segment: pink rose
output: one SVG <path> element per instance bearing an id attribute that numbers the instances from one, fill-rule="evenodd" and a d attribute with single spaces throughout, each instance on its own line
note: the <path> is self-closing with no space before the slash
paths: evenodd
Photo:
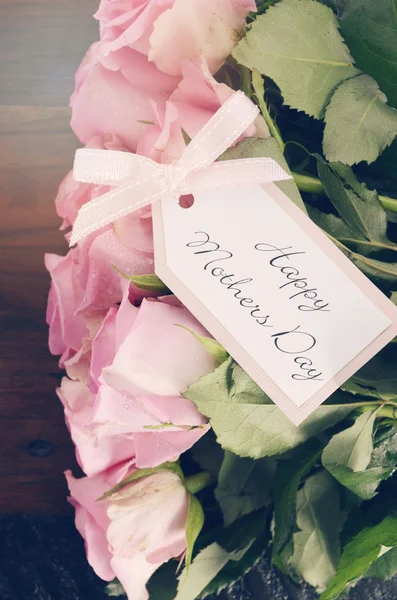
<path id="1" fill-rule="evenodd" d="M 195 338 L 192 334 L 176 325 L 180 324 L 203 336 L 206 332 L 185 308 L 152 299 L 143 301 L 140 308 L 133 306 L 129 299 L 128 286 L 125 281 L 125 293 L 120 306 L 111 308 L 96 330 L 83 359 L 79 357 L 80 377 L 74 381 L 64 377 L 58 394 L 64 406 L 66 420 L 75 444 L 78 462 L 87 475 L 94 476 L 126 461 L 139 468 L 152 467 L 177 458 L 209 430 L 206 420 L 191 402 L 181 394 L 189 385 L 216 367 L 216 362 Z M 71 365 L 64 363 L 68 371 Z"/>
<path id="2" fill-rule="evenodd" d="M 213 73 L 217 71 L 232 51 L 244 26 L 248 11 L 256 11 L 255 0 L 178 0 L 102 0 L 96 16 L 100 21 L 101 41 L 101 52 L 104 57 L 123 48 L 130 48 L 148 56 L 150 60 L 155 62 L 158 68 L 166 73 L 176 75 L 181 73 L 182 65 L 186 60 L 203 59 Z"/>
<path id="3" fill-rule="evenodd" d="M 212 73 L 216 72 L 230 54 L 239 40 L 248 11 L 256 11 L 256 5 L 254 0 L 188 0 L 175 0 L 173 6 L 164 12 L 154 23 L 154 31 L 150 38 L 149 60 L 154 61 L 159 69 L 172 75 L 179 75 L 182 71 L 182 66 L 186 60 L 203 59 Z"/>
<path id="4" fill-rule="evenodd" d="M 109 134 L 117 136 L 124 147 L 130 151 L 136 151 L 137 143 L 148 122 L 153 122 L 153 114 L 150 102 L 154 101 L 162 106 L 178 83 L 178 79 L 160 72 L 154 63 L 150 63 L 145 56 L 134 50 L 124 48 L 103 59 L 100 54 L 100 43 L 94 43 L 76 74 L 76 87 L 70 101 L 72 112 L 71 126 L 80 141 L 87 145 L 94 136 L 104 140 Z"/>
<path id="5" fill-rule="evenodd" d="M 147 600 L 149 596 L 145 585 L 153 573 L 164 563 L 173 558 L 178 558 L 186 551 L 186 539 L 185 528 L 189 505 L 189 496 L 179 476 L 169 471 L 161 471 L 126 486 L 109 498 L 107 514 L 111 522 L 107 529 L 107 536 L 112 554 L 111 565 L 117 577 L 131 600 Z"/>
<path id="6" fill-rule="evenodd" d="M 124 278 L 114 267 L 128 275 L 153 273 L 153 257 L 150 213 L 144 211 L 135 213 L 89 236 L 78 246 L 71 249 L 65 257 L 47 254 L 45 258 L 45 263 L 52 280 L 47 309 L 47 322 L 50 326 L 49 339 L 50 352 L 62 355 L 61 364 L 81 350 L 85 338 L 90 337 L 86 321 L 87 317 L 100 312 L 103 318 L 106 311 L 122 299 Z M 140 301 L 146 293 L 132 286 L 135 301 Z M 91 192 L 86 191 L 83 200 L 87 200 L 86 194 Z M 71 211 L 67 219 L 73 218 Z"/>
<path id="7" fill-rule="evenodd" d="M 165 111 L 165 103 L 178 85 L 181 75 L 189 62 L 201 62 L 214 74 L 230 54 L 239 37 L 249 10 L 255 10 L 255 0 L 190 0 L 188 4 L 183 0 L 103 0 L 96 16 L 100 20 L 101 40 L 92 45 L 76 74 L 75 91 L 71 98 L 72 114 L 72 128 L 81 141 L 86 144 L 96 135 L 103 139 L 110 134 L 117 136 L 127 150 L 135 152 L 141 137 L 152 123 L 157 127 Z"/>
<path id="8" fill-rule="evenodd" d="M 192 403 L 181 395 L 189 385 L 216 367 L 216 362 L 188 331 L 176 326 L 180 324 L 203 336 L 207 333 L 185 308 L 173 306 L 157 300 L 144 300 L 134 319 L 129 301 L 124 299 L 120 309 L 106 320 L 93 342 L 90 375 L 90 389 L 96 395 L 94 416 L 92 422 L 99 444 L 109 439 L 126 436 L 134 440 L 135 463 L 138 468 L 152 467 L 177 457 L 192 446 L 208 429 L 206 422 Z"/>
<path id="9" fill-rule="evenodd" d="M 119 469 L 133 467 L 135 463 L 134 456 L 134 441 L 126 436 L 121 441 L 110 437 L 105 438 L 99 443 L 96 434 L 91 428 L 94 412 L 93 403 L 95 398 L 80 381 L 73 381 L 64 376 L 58 395 L 64 406 L 66 422 L 76 449 L 77 462 L 85 473 L 90 477 L 107 472 L 115 466 Z"/>
<path id="10" fill-rule="evenodd" d="M 172 558 L 179 558 L 186 550 L 186 538 L 185 529 L 189 503 L 188 494 L 179 476 L 169 471 L 161 471 L 127 485 L 104 501 L 96 502 L 111 486 L 106 476 L 92 478 L 74 479 L 70 472 L 65 472 L 71 495 L 70 501 L 76 509 L 76 527 L 85 540 L 87 556 L 89 562 L 99 577 L 108 581 L 112 580 L 115 576 L 120 580 L 130 600 L 148 600 L 148 595 L 145 585 L 153 573 L 165 562 Z"/>
<path id="11" fill-rule="evenodd" d="M 45 255 L 45 265 L 50 274 L 52 279 L 47 308 L 47 322 L 49 326 L 49 347 L 51 352 L 56 355 L 62 355 L 62 359 L 66 359 L 80 350 L 84 339 L 89 333 L 83 316 L 76 313 L 81 298 L 84 292 L 78 281 L 71 277 L 74 270 L 74 253 L 73 249 L 64 257 L 49 254 Z"/>
<path id="12" fill-rule="evenodd" d="M 137 51 L 148 56 L 150 49 L 150 37 L 153 31 L 154 24 L 158 18 L 164 11 L 173 6 L 175 0 L 101 0 L 99 9 L 94 16 L 99 20 L 103 55 L 107 56 L 110 52 L 114 52 L 122 48 L 128 47 Z"/>
<path id="13" fill-rule="evenodd" d="M 165 105 L 158 106 L 153 103 L 154 125 L 147 127 L 140 137 L 136 152 L 162 163 L 168 163 L 179 159 L 186 146 L 183 136 L 182 129 L 191 139 L 198 133 L 216 112 L 235 92 L 225 84 L 218 83 L 203 64 L 188 62 L 183 66 L 183 76 L 179 84 Z M 263 118 L 259 117 L 245 132 L 242 137 L 256 137 L 261 135 L 261 124 Z"/>

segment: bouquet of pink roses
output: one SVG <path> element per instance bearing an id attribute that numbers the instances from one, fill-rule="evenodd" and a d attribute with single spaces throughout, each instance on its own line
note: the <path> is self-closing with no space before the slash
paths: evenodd
<path id="1" fill-rule="evenodd" d="M 84 478 L 66 474 L 77 527 L 86 542 L 87 559 L 112 596 L 125 595 L 131 600 L 193 600 L 227 588 L 258 561 L 270 546 L 274 566 L 315 586 L 323 600 L 335 598 L 364 575 L 385 579 L 397 572 L 397 509 L 395 503 L 397 452 L 397 379 L 393 341 L 366 365 L 362 366 L 396 335 L 395 296 L 397 289 L 396 237 L 397 179 L 392 167 L 397 131 L 397 75 L 388 61 L 393 41 L 385 35 L 380 43 L 373 31 L 393 19 L 386 1 L 328 0 L 102 0 L 95 16 L 100 25 L 100 41 L 92 45 L 77 72 L 72 99 L 72 128 L 86 149 L 77 152 L 75 170 L 62 183 L 55 204 L 71 247 L 65 257 L 46 255 L 46 265 L 52 280 L 47 313 L 50 349 L 66 372 L 58 392 Z M 231 267 L 237 237 L 255 241 L 256 255 Z M 291 302 L 307 322 L 278 330 L 277 311 L 286 319 Z M 258 237 L 267 222 L 270 232 L 288 232 L 280 243 Z M 323 331 L 313 320 L 329 314 L 338 319 Z M 256 336 L 270 336 L 273 350 L 256 343 Z M 311 252 L 317 256 L 309 265 L 298 261 Z M 289 293 L 286 306 L 272 289 Z M 318 365 L 325 355 L 331 364 L 329 372 Z M 329 340 L 335 336 L 340 342 L 336 350 Z M 328 340 L 322 355 L 320 336 Z M 296 373 L 288 372 L 291 355 Z M 302 393 L 302 382 L 313 387 Z"/>

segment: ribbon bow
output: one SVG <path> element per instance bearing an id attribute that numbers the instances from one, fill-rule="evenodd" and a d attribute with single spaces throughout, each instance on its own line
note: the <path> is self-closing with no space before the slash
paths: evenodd
<path id="1" fill-rule="evenodd" d="M 72 245 L 98 229 L 169 194 L 175 197 L 207 188 L 254 184 L 258 184 L 292 178 L 272 158 L 252 158 L 213 162 L 231 146 L 257 117 L 259 110 L 242 92 L 236 92 L 213 116 L 189 144 L 178 161 L 171 164 L 159 164 L 145 157 L 120 151 L 81 149 L 76 152 L 73 175 L 76 181 L 112 186 L 114 189 L 82 206 L 78 213 L 72 232 L 70 243 Z"/>

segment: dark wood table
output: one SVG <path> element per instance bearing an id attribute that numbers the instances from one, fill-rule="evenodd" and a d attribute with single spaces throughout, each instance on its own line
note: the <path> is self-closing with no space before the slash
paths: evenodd
<path id="1" fill-rule="evenodd" d="M 98 24 L 91 17 L 98 4 L 98 0 L 0 0 L 0 199 L 1 205 L 0 228 L 0 294 L 0 513 L 25 512 L 58 514 L 69 510 L 62 470 L 75 467 L 74 453 L 64 422 L 62 409 L 54 391 L 59 377 L 56 359 L 48 354 L 45 318 L 46 299 L 50 279 L 44 268 L 43 257 L 45 252 L 66 253 L 67 248 L 58 229 L 60 221 L 55 212 L 54 201 L 59 183 L 71 167 L 74 151 L 78 143 L 69 127 L 70 113 L 68 101 L 74 85 L 74 74 L 89 44 L 98 37 Z"/>

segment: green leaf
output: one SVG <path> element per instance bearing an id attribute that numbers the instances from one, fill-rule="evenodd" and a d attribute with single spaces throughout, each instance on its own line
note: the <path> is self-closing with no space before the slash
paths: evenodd
<path id="1" fill-rule="evenodd" d="M 266 509 L 260 509 L 242 517 L 229 526 L 223 527 L 219 526 L 200 537 L 198 541 L 202 549 L 214 542 L 218 543 L 223 549 L 230 553 L 237 552 L 249 546 L 249 548 L 242 558 L 238 561 L 229 561 L 209 584 L 205 588 L 200 594 L 201 599 L 211 594 L 217 594 L 222 590 L 229 587 L 242 576 L 245 572 L 251 568 L 263 553 L 270 540 Z"/>
<path id="2" fill-rule="evenodd" d="M 351 378 L 342 385 L 342 389 L 347 391 L 353 394 L 357 394 L 385 401 L 392 401 L 397 400 L 397 374 L 396 370 L 397 360 L 397 348 L 393 346 L 388 346 L 374 357 Z"/>
<path id="3" fill-rule="evenodd" d="M 280 460 L 277 465 L 274 486 L 274 528 L 273 551 L 273 562 L 275 562 L 276 556 L 282 552 L 290 540 L 295 530 L 296 516 L 296 503 L 297 491 L 301 481 L 305 475 L 307 475 L 320 457 L 323 446 L 318 440 L 313 439 L 300 446 L 285 460 Z"/>
<path id="4" fill-rule="evenodd" d="M 219 475 L 215 496 L 221 507 L 225 525 L 228 526 L 242 516 L 269 504 L 271 500 L 271 490 L 275 467 L 275 463 L 269 459 L 253 460 L 249 458 L 242 458 L 226 450 Z"/>
<path id="5" fill-rule="evenodd" d="M 352 426 L 333 436 L 328 444 L 325 448 L 322 454 L 322 464 L 330 471 L 333 465 L 338 465 L 346 467 L 354 471 L 363 471 L 368 465 L 371 459 L 373 448 L 372 434 L 374 424 L 376 417 L 376 411 L 372 411 L 361 414 Z"/>
<path id="6" fill-rule="evenodd" d="M 264 80 L 258 70 L 254 68 L 252 71 L 252 86 L 260 109 L 269 131 L 269 136 L 263 135 L 262 137 L 266 138 L 271 136 L 277 141 L 282 155 L 284 155 L 285 145 L 278 128 L 275 122 L 272 118 L 265 97 L 265 93 Z"/>
<path id="7" fill-rule="evenodd" d="M 325 155 L 329 161 L 338 161 L 347 165 L 353 165 L 363 161 L 371 163 L 392 143 L 397 134 L 397 111 L 386 104 L 386 98 L 379 88 L 375 80 L 364 74 L 343 82 L 335 91 L 326 110 L 323 147 Z"/>
<path id="8" fill-rule="evenodd" d="M 233 56 L 241 64 L 251 68 L 255 67 L 263 74 L 273 79 L 279 87 L 284 98 L 285 103 L 314 117 L 321 118 L 335 88 L 344 80 L 357 74 L 358 72 L 338 30 L 338 21 L 331 9 L 313 0 L 284 0 L 258 17 L 234 51 Z"/>
<path id="9" fill-rule="evenodd" d="M 191 138 L 183 128 L 181 128 L 181 132 L 186 146 L 188 146 L 191 141 Z"/>
<path id="10" fill-rule="evenodd" d="M 327 6 L 328 6 L 336 13 L 338 12 L 338 8 L 339 0 L 321 0 L 321 2 Z"/>
<path id="11" fill-rule="evenodd" d="M 210 473 L 213 477 L 217 479 L 223 460 L 224 452 L 217 442 L 214 434 L 211 429 L 207 434 L 199 439 L 194 445 L 190 452 L 194 461 L 205 471 Z"/>
<path id="12" fill-rule="evenodd" d="M 395 0 L 344 0 L 342 13 L 340 21 L 342 33 L 356 61 L 358 67 L 366 73 L 376 79 L 381 89 L 386 95 L 390 104 L 397 108 L 397 49 L 396 45 L 397 31 L 397 9 Z"/>
<path id="13" fill-rule="evenodd" d="M 370 466 L 365 470 L 361 472 L 355 472 L 351 471 L 345 467 L 336 466 L 329 470 L 332 474 L 339 482 L 342 485 L 364 500 L 369 500 L 374 496 L 381 481 L 387 479 L 393 473 L 394 469 L 390 467 L 385 468 L 373 466 L 372 467 L 370 462 Z"/>
<path id="14" fill-rule="evenodd" d="M 117 267 L 113 266 L 114 269 L 126 279 L 134 284 L 137 288 L 142 289 L 146 291 L 157 293 L 161 295 L 168 295 L 172 293 L 158 277 L 154 274 L 134 276 L 130 276 L 120 271 Z"/>
<path id="15" fill-rule="evenodd" d="M 369 568 L 372 563 L 378 559 L 382 546 L 393 547 L 397 546 L 397 515 L 392 513 L 383 520 L 377 525 L 363 529 L 345 546 L 334 577 L 327 588 L 320 596 L 320 600 L 332 600 L 340 595 L 345 589 L 348 584 L 362 576 Z"/>
<path id="16" fill-rule="evenodd" d="M 239 143 L 234 147 L 229 149 L 221 156 L 219 160 L 232 160 L 246 158 L 268 157 L 273 158 L 289 175 L 291 172 L 278 143 L 275 138 L 257 139 L 247 138 Z M 278 188 L 285 193 L 295 204 L 306 213 L 306 209 L 294 179 L 275 182 Z"/>
<path id="17" fill-rule="evenodd" d="M 217 543 L 215 542 L 200 552 L 194 560 L 188 572 L 184 569 L 179 579 L 178 589 L 174 600 L 195 600 L 207 586 L 225 566 L 230 560 L 235 561 L 239 561 L 251 547 L 253 540 L 242 550 L 232 552 L 228 552 Z"/>
<path id="18" fill-rule="evenodd" d="M 380 287 L 384 288 L 384 291 L 388 291 L 397 289 L 397 262 L 389 263 L 366 257 L 349 250 L 349 249 L 335 239 L 333 240 L 340 249 L 353 263 L 358 268 L 371 279 Z"/>
<path id="19" fill-rule="evenodd" d="M 395 250 L 396 246 L 388 240 L 386 232 L 387 224 L 386 214 L 380 202 L 376 191 L 371 191 L 363 184 L 358 182 L 352 170 L 348 167 L 339 163 L 328 164 L 317 154 L 317 166 L 320 179 L 329 198 L 345 222 L 346 227 L 342 227 L 341 223 L 327 216 L 319 216 L 318 212 L 311 210 L 311 215 L 317 224 L 325 229 L 341 251 L 366 275 L 387 292 L 397 288 L 397 263 L 391 262 L 383 262 L 360 254 L 350 249 L 343 243 L 339 241 L 338 236 L 350 236 L 355 235 L 357 239 L 350 237 L 345 240 L 348 245 L 358 242 L 358 249 L 368 254 L 372 251 L 381 250 Z"/>
<path id="20" fill-rule="evenodd" d="M 245 515 L 227 527 L 220 525 L 201 535 L 197 544 L 198 549 L 202 549 L 211 543 L 216 542 L 228 552 L 232 552 L 240 550 L 244 548 L 254 539 L 266 535 L 269 542 L 268 513 L 268 508 L 262 508 Z"/>
<path id="21" fill-rule="evenodd" d="M 349 247 L 364 255 L 367 255 L 386 250 L 390 251 L 397 252 L 397 245 L 391 242 L 385 243 L 386 242 L 371 241 L 367 240 L 362 233 L 358 233 L 349 227 L 343 219 L 331 213 L 325 213 L 315 207 L 307 206 L 308 213 L 311 219 L 324 231 L 344 245 Z"/>
<path id="22" fill-rule="evenodd" d="M 262 535 L 256 539 L 242 557 L 237 561 L 233 560 L 228 562 L 225 566 L 211 582 L 206 587 L 200 594 L 200 598 L 205 598 L 210 595 L 219 595 L 222 590 L 228 590 L 253 567 L 263 554 L 268 542 L 268 535 Z"/>
<path id="23" fill-rule="evenodd" d="M 302 489 L 297 494 L 297 525 L 301 531 L 294 534 L 294 553 L 291 559 L 291 565 L 305 580 L 319 591 L 323 591 L 334 575 L 340 556 L 340 550 L 339 533 L 345 518 L 339 507 L 339 499 L 338 486 L 334 479 L 324 470 L 307 479 Z"/>
<path id="24" fill-rule="evenodd" d="M 380 555 L 375 562 L 373 562 L 369 569 L 364 573 L 363 577 L 373 577 L 381 580 L 382 581 L 386 581 L 390 579 L 397 574 L 397 546 L 388 550 L 384 553 Z"/>
<path id="25" fill-rule="evenodd" d="M 322 461 L 327 470 L 344 486 L 363 499 L 368 500 L 373 497 L 381 481 L 391 476 L 395 469 L 397 462 L 397 435 L 386 439 L 373 450 L 373 444 L 372 431 L 377 411 L 363 413 L 357 420 L 353 426 L 334 436 L 325 449 L 322 456 Z"/>
<path id="26" fill-rule="evenodd" d="M 203 527 L 205 518 L 203 509 L 200 502 L 193 494 L 189 494 L 189 505 L 186 523 L 186 553 L 185 558 L 186 572 L 188 572 L 191 564 L 194 545 Z"/>
<path id="27" fill-rule="evenodd" d="M 177 582 L 178 562 L 172 559 L 165 563 L 158 569 L 155 572 L 148 581 L 146 586 L 148 591 L 150 600 L 173 600 L 175 597 L 177 589 Z"/>
<path id="28" fill-rule="evenodd" d="M 382 483 L 377 494 L 371 500 L 364 502 L 359 502 L 349 513 L 341 534 L 341 539 L 342 547 L 344 547 L 361 531 L 365 529 L 379 524 L 385 518 L 396 509 L 397 479 L 397 473 L 386 481 Z"/>
<path id="29" fill-rule="evenodd" d="M 111 597 L 115 597 L 126 596 L 126 593 L 121 583 L 116 579 L 115 580 L 107 584 L 106 588 L 105 590 L 107 595 Z"/>
<path id="30" fill-rule="evenodd" d="M 360 177 L 362 175 L 365 180 L 369 182 L 371 188 L 376 188 L 380 194 L 381 193 L 387 196 L 396 197 L 397 195 L 397 171 L 395 167 L 397 163 L 397 140 L 395 140 L 378 158 L 375 162 L 370 165 L 363 163 L 359 166 Z M 389 214 L 394 217 L 394 212 Z"/>
<path id="31" fill-rule="evenodd" d="M 295 447 L 343 419 L 355 408 L 354 404 L 340 404 L 336 402 L 341 399 L 345 400 L 346 395 L 335 393 L 333 397 L 335 404 L 322 405 L 297 428 L 279 408 L 274 405 L 266 395 L 239 366 L 229 359 L 214 371 L 189 387 L 184 395 L 195 403 L 201 413 L 208 417 L 218 440 L 222 447 L 240 456 L 248 456 L 255 459 L 282 453 Z"/>
<path id="32" fill-rule="evenodd" d="M 112 488 L 101 497 L 97 500 L 99 501 L 103 500 L 107 498 L 117 492 L 125 486 L 133 482 L 142 478 L 153 474 L 162 471 L 170 471 L 176 474 L 183 480 L 184 478 L 183 473 L 180 467 L 178 462 L 167 462 L 152 468 L 137 469 L 134 473 Z"/>
<path id="33" fill-rule="evenodd" d="M 383 467 L 392 467 L 393 471 L 397 468 L 397 427 L 391 427 L 385 436 L 384 432 L 380 437 L 379 441 L 377 440 L 378 436 L 375 439 L 375 448 L 372 455 L 371 461 L 369 467 L 373 463 Z"/>
<path id="34" fill-rule="evenodd" d="M 348 167 L 339 163 L 328 164 L 321 157 L 317 156 L 317 167 L 319 176 L 328 197 L 340 215 L 349 227 L 357 234 L 370 241 L 390 244 L 386 234 L 387 222 L 386 213 L 381 204 L 376 191 L 371 191 L 362 183 L 358 182 L 352 170 Z"/>
<path id="35" fill-rule="evenodd" d="M 229 355 L 220 343 L 215 339 L 204 336 L 200 336 L 190 329 L 180 324 L 176 324 L 177 327 L 184 329 L 192 335 L 219 363 L 222 363 L 228 359 Z"/>

